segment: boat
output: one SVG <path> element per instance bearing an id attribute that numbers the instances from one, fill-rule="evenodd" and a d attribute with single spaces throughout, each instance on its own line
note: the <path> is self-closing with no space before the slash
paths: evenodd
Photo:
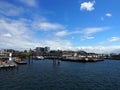
<path id="1" fill-rule="evenodd" d="M 45 58 L 42 56 L 34 56 L 33 59 L 42 60 Z"/>
<path id="2" fill-rule="evenodd" d="M 27 62 L 21 61 L 19 61 L 15 60 L 14 62 L 18 64 L 27 64 Z"/>
<path id="3" fill-rule="evenodd" d="M 24 61 L 19 58 L 15 58 L 17 59 L 14 59 L 14 62 L 18 64 L 26 64 L 28 63 Z"/>

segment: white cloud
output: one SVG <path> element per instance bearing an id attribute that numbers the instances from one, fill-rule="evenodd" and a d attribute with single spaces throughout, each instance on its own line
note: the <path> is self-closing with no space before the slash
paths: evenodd
<path id="1" fill-rule="evenodd" d="M 58 31 L 58 32 L 54 34 L 58 37 L 63 37 L 68 35 L 79 34 L 80 34 L 80 39 L 81 41 L 94 39 L 95 37 L 93 35 L 99 32 L 105 31 L 106 30 L 110 28 L 108 27 L 94 27 L 90 28 L 86 28 L 79 30 L 75 31 L 71 31 L 73 32 L 66 30 L 62 31 Z"/>
<path id="2" fill-rule="evenodd" d="M 102 45 L 111 43 L 115 42 L 120 41 L 120 37 L 112 37 L 108 39 L 99 43 L 100 44 Z"/>
<path id="3" fill-rule="evenodd" d="M 106 13 L 107 18 L 108 17 L 111 17 L 113 15 L 110 13 Z"/>
<path id="4" fill-rule="evenodd" d="M 80 10 L 85 10 L 90 11 L 94 10 L 94 7 L 95 1 L 90 2 L 89 0 L 89 2 L 85 2 L 81 3 L 80 8 Z"/>
<path id="5" fill-rule="evenodd" d="M 11 4 L 7 2 L 0 1 L 0 13 L 1 15 L 10 16 L 17 16 L 23 13 L 24 9 L 21 7 L 16 6 Z"/>
<path id="6" fill-rule="evenodd" d="M 20 49 L 24 49 L 35 48 L 37 46 L 50 46 L 52 50 L 53 49 L 66 49 L 71 46 L 71 42 L 68 40 L 62 40 L 58 39 L 50 40 L 49 38 L 45 39 L 41 38 L 40 40 L 40 37 L 38 41 L 38 39 L 34 37 L 34 33 L 32 28 L 30 28 L 35 26 L 28 20 L 19 19 L 21 20 L 6 19 L 4 18 L 0 20 L 0 46 L 3 48 L 9 48 Z M 29 26 L 32 25 L 34 26 Z M 65 45 L 62 44 L 64 43 Z"/>
<path id="7" fill-rule="evenodd" d="M 81 41 L 86 40 L 90 40 L 96 38 L 92 36 L 83 36 L 81 39 Z"/>
<path id="8" fill-rule="evenodd" d="M 79 46 L 81 47 L 76 47 L 76 50 L 83 50 L 89 52 L 102 53 L 117 53 L 115 52 L 120 53 L 116 51 L 120 50 L 120 46 Z"/>
<path id="9" fill-rule="evenodd" d="M 56 36 L 61 37 L 74 34 L 78 34 L 83 33 L 79 30 L 80 31 L 74 31 L 62 30 L 64 31 L 59 31 L 55 33 Z"/>
<path id="10" fill-rule="evenodd" d="M 91 36 L 99 32 L 105 31 L 106 30 L 110 28 L 106 27 L 93 27 L 91 28 L 85 28 L 80 30 L 72 31 L 65 30 L 56 32 L 55 35 L 59 37 L 63 37 L 69 35 L 76 34 L 80 34 L 81 36 L 81 41 L 86 40 L 90 40 L 96 38 L 93 36 Z"/>
<path id="11" fill-rule="evenodd" d="M 9 38 L 13 36 L 9 33 L 3 34 L 4 37 L 8 37 Z"/>
<path id="12" fill-rule="evenodd" d="M 31 39 L 33 38 L 31 29 L 27 27 L 26 22 L 22 21 L 24 20 L 19 20 L 15 21 L 17 20 L 7 19 L 1 19 L 0 22 L 0 43 L 1 47 L 16 48 L 29 48 L 33 46 L 33 42 L 32 44 Z"/>
<path id="13" fill-rule="evenodd" d="M 109 41 L 109 42 L 113 42 L 120 41 L 120 37 L 112 37 Z"/>
<path id="14" fill-rule="evenodd" d="M 105 31 L 106 30 L 110 28 L 106 27 L 93 27 L 91 28 L 86 28 L 82 30 L 83 38 L 82 36 L 81 40 L 87 40 L 94 39 L 96 37 L 91 36 L 99 32 Z"/>
<path id="15" fill-rule="evenodd" d="M 103 31 L 108 29 L 108 27 L 94 27 L 92 28 L 85 28 L 83 31 L 84 34 L 88 35 L 92 34 Z"/>
<path id="16" fill-rule="evenodd" d="M 19 19 L 21 20 L 5 19 L 1 19 L 0 22 L 0 47 L 3 48 L 10 48 L 19 49 L 19 50 L 21 49 L 25 49 L 34 48 L 38 46 L 50 46 L 52 50 L 53 49 L 68 50 L 84 50 L 88 52 L 107 53 L 105 52 L 112 52 L 118 50 L 120 50 L 120 46 L 107 46 L 109 47 L 101 46 L 80 46 L 76 47 L 72 46 L 72 43 L 68 40 L 55 39 L 49 40 L 51 39 L 46 39 L 42 40 L 44 39 L 37 40 L 34 36 L 34 34 L 31 29 L 33 29 L 28 25 L 30 22 L 26 20 L 23 20 Z M 90 36 L 86 38 L 91 39 L 94 37 Z M 92 32 L 88 33 L 89 34 L 93 33 L 93 30 Z M 95 34 L 96 31 L 94 31 Z M 89 31 L 88 29 L 87 31 Z"/>
<path id="17" fill-rule="evenodd" d="M 34 27 L 38 28 L 37 29 L 46 31 L 51 30 L 57 30 L 64 29 L 64 26 L 60 24 L 55 23 L 45 22 L 37 21 L 39 22 L 35 22 L 34 25 Z"/>
<path id="18" fill-rule="evenodd" d="M 37 0 L 21 0 L 19 1 L 29 6 L 33 7 L 37 6 Z"/>
<path id="19" fill-rule="evenodd" d="M 68 32 L 66 31 L 60 31 L 56 33 L 56 36 L 60 37 L 68 35 Z"/>
<path id="20" fill-rule="evenodd" d="M 105 20 L 105 16 L 106 16 L 107 17 L 112 17 L 112 15 L 113 14 L 109 13 L 104 14 L 106 15 L 101 17 L 101 20 L 104 21 Z"/>
<path id="21" fill-rule="evenodd" d="M 71 42 L 68 40 L 55 39 L 53 40 L 43 40 L 39 41 L 42 42 L 42 46 L 50 46 L 51 49 L 56 50 L 58 49 L 63 50 L 70 49 L 71 47 Z M 64 44 L 64 45 L 63 46 L 63 44 Z"/>
<path id="22" fill-rule="evenodd" d="M 93 36 L 89 36 L 89 37 L 86 38 L 88 39 L 94 39 L 94 37 Z"/>

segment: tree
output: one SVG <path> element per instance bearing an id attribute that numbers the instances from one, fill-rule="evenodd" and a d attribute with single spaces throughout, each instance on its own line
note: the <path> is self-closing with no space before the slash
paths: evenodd
<path id="1" fill-rule="evenodd" d="M 26 58 L 30 56 L 30 53 L 28 52 L 23 52 L 22 55 L 23 58 Z"/>

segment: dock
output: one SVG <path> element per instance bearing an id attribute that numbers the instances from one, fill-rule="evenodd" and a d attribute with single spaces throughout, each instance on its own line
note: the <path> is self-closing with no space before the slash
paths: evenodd
<path id="1" fill-rule="evenodd" d="M 68 61 L 81 62 L 94 62 L 103 61 L 105 59 L 102 57 L 90 57 L 86 56 L 82 57 L 74 56 L 70 56 L 66 57 L 63 57 L 62 60 L 64 61 Z"/>
<path id="2" fill-rule="evenodd" d="M 9 63 L 8 61 L 8 63 L 0 64 L 0 68 L 12 68 L 17 67 L 17 64 L 13 62 Z"/>
<path id="3" fill-rule="evenodd" d="M 62 61 L 66 61 L 79 62 L 93 62 L 104 61 L 104 59 L 92 58 L 86 58 L 78 59 L 74 59 L 68 58 L 70 59 L 66 58 L 63 58 Z"/>
<path id="4" fill-rule="evenodd" d="M 27 63 L 23 61 L 19 61 L 15 60 L 13 61 L 17 64 L 27 64 Z"/>
<path id="5" fill-rule="evenodd" d="M 21 64 L 19 65 L 23 64 L 27 64 L 27 62 L 26 62 L 21 58 L 15 57 L 14 59 L 13 57 L 13 61 L 17 64 Z"/>

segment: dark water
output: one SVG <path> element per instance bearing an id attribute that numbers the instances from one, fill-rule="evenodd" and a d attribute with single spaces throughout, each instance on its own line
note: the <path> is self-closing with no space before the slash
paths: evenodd
<path id="1" fill-rule="evenodd" d="M 57 61 L 56 63 L 51 60 L 42 60 L 38 61 L 34 61 L 32 64 L 22 65 L 17 69 L 0 69 L 0 90 L 120 90 L 120 61 L 114 60 L 107 60 L 99 62 L 91 63 L 86 63 L 70 62 L 66 62 L 62 61 L 61 64 L 57 64 Z"/>

